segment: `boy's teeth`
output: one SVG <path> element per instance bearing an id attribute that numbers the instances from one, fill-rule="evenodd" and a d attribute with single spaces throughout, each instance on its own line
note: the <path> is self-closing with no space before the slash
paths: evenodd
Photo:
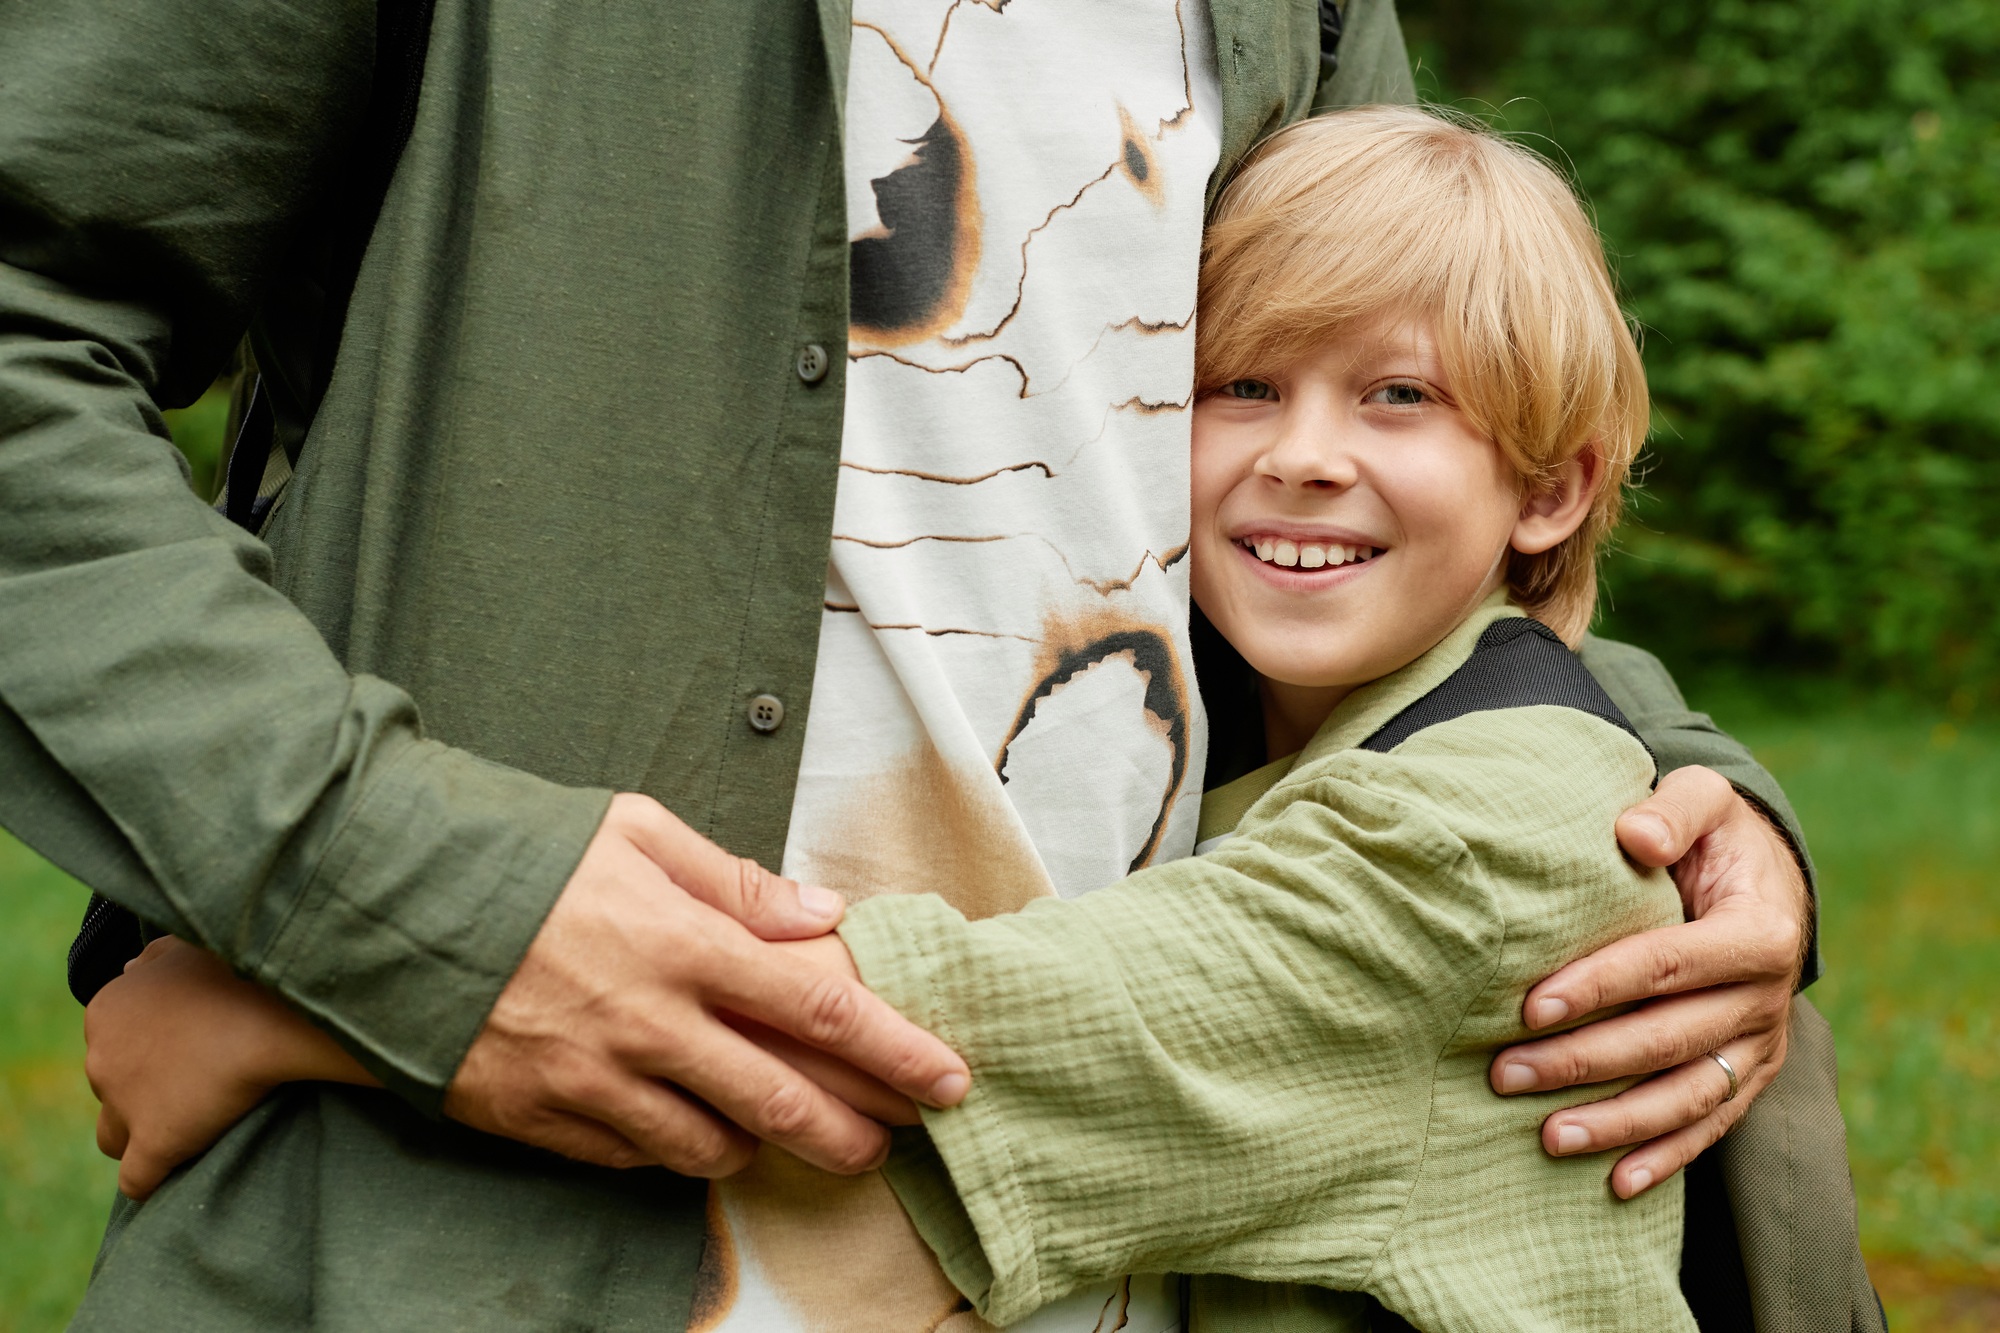
<path id="1" fill-rule="evenodd" d="M 1313 569 L 1369 560 L 1378 554 L 1377 548 L 1365 546 L 1346 546 L 1339 544 L 1304 544 L 1285 539 L 1267 537 L 1246 539 L 1244 543 L 1260 560 L 1290 568 Z"/>

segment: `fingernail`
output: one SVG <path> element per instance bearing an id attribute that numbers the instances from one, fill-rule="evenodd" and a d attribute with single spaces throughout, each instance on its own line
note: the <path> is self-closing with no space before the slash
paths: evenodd
<path id="1" fill-rule="evenodd" d="M 962 1072 L 953 1072 L 940 1077 L 930 1088 L 930 1099 L 933 1104 L 940 1107 L 954 1106 L 964 1098 L 969 1089 L 969 1075 Z"/>
<path id="2" fill-rule="evenodd" d="M 1590 1139 L 1588 1132 L 1580 1126 L 1573 1124 L 1565 1124 L 1558 1128 L 1556 1138 L 1557 1151 L 1558 1155 L 1575 1153 L 1588 1148 Z"/>
<path id="3" fill-rule="evenodd" d="M 838 892 L 820 886 L 801 885 L 798 894 L 800 905 L 809 916 L 825 919 L 837 918 L 845 909 L 845 900 Z"/>
<path id="4" fill-rule="evenodd" d="M 1512 1093 L 1528 1090 L 1537 1083 L 1536 1071 L 1530 1066 L 1519 1062 L 1508 1062 L 1501 1069 L 1501 1092 Z"/>
<path id="5" fill-rule="evenodd" d="M 1641 814 L 1630 817 L 1635 832 L 1650 837 L 1663 847 L 1669 843 L 1670 833 L 1665 821 L 1657 816 L 1649 814 Z"/>
<path id="6" fill-rule="evenodd" d="M 1640 1168 L 1633 1171 L 1628 1177 L 1629 1191 L 1625 1197 L 1629 1199 L 1645 1191 L 1653 1182 L 1653 1172 L 1644 1168 Z"/>
<path id="7" fill-rule="evenodd" d="M 1569 1016 L 1570 1008 L 1566 1001 L 1556 998 L 1545 998 L 1535 1002 L 1530 1009 L 1529 1019 L 1531 1028 L 1539 1029 L 1564 1020 Z"/>

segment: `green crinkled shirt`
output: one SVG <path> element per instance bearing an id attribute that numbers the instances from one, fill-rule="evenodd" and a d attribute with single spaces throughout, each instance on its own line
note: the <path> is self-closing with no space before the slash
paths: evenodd
<path id="1" fill-rule="evenodd" d="M 1617 813 L 1647 795 L 1654 763 L 1630 735 L 1576 710 L 1542 707 L 1478 713 L 1424 730 L 1385 755 L 1353 747 L 1462 664 L 1486 624 L 1515 610 L 1488 605 L 1412 665 L 1349 696 L 1291 768 L 1245 812 L 1234 837 L 1207 855 L 1162 865 L 1076 900 L 1039 902 L 1017 914 L 969 923 L 936 897 L 881 897 L 856 906 L 841 929 L 870 987 L 963 1052 L 975 1074 L 962 1107 L 924 1114 L 930 1142 L 908 1141 L 888 1172 L 920 1230 L 982 1315 L 1003 1325 L 1088 1283 L 1131 1271 L 1227 1275 L 1194 1280 L 1196 1329 L 1365 1328 L 1365 1292 L 1429 1333 L 1559 1330 L 1658 1332 L 1695 1327 L 1678 1288 L 1683 1199 L 1678 1179 L 1626 1203 L 1609 1193 L 1604 1156 L 1547 1157 L 1536 1128 L 1553 1109 L 1609 1093 L 1606 1085 L 1502 1099 L 1486 1083 L 1491 1056 L 1529 1035 L 1519 1016 L 1525 990 L 1570 959 L 1620 937 L 1682 919 L 1671 879 L 1628 863 L 1611 834 Z M 1328 1293 L 1276 1292 L 1258 1283 L 1310 1284 Z"/>

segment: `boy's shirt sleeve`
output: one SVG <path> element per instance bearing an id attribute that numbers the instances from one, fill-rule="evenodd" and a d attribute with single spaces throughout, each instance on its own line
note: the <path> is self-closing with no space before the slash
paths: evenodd
<path id="1" fill-rule="evenodd" d="M 1211 855 L 1161 865 L 1072 901 L 1038 903 L 1015 915 L 968 922 L 937 897 L 886 897 L 858 904 L 841 929 L 870 987 L 963 1053 L 975 1071 L 972 1094 L 958 1110 L 925 1116 L 930 1140 L 905 1135 L 888 1172 L 920 1230 L 985 1318 L 1004 1324 L 1087 1283 L 1128 1272 L 1225 1271 L 1260 1279 L 1359 1287 L 1387 1242 L 1416 1181 L 1438 1054 L 1495 971 L 1505 924 L 1484 874 L 1414 781 L 1394 782 L 1395 757 L 1349 752 L 1285 782 L 1247 816 L 1241 834 Z"/>
<path id="2" fill-rule="evenodd" d="M 1802 827 L 1779 783 L 1740 742 L 1717 726 L 1707 714 L 1691 711 L 1670 673 L 1655 655 L 1634 646 L 1589 635 L 1579 650 L 1579 657 L 1656 754 L 1662 775 L 1679 768 L 1698 765 L 1717 771 L 1766 814 L 1787 837 L 1804 875 L 1815 908 L 1807 929 L 1813 934 L 1800 981 L 1801 990 L 1819 978 L 1821 969 L 1816 926 L 1816 875 Z"/>

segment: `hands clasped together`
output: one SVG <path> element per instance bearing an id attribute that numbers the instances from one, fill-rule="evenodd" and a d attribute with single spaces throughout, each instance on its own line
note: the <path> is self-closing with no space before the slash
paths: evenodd
<path id="1" fill-rule="evenodd" d="M 838 894 L 782 879 L 713 845 L 647 797 L 620 795 L 456 1073 L 444 1109 L 462 1123 L 603 1166 L 659 1165 L 704 1178 L 733 1174 L 765 1139 L 824 1169 L 850 1174 L 878 1167 L 888 1151 L 887 1124 L 913 1120 L 915 1103 L 947 1108 L 967 1095 L 971 1072 L 954 1052 L 868 991 L 833 929 L 844 907 Z M 1547 1029 L 1618 1005 L 1638 1007 L 1498 1054 L 1490 1075 L 1497 1093 L 1523 1093 L 1657 1073 L 1615 1097 L 1553 1113 L 1543 1125 L 1544 1148 L 1560 1156 L 1639 1144 L 1613 1168 L 1613 1190 L 1629 1198 L 1679 1170 L 1732 1126 L 1780 1069 L 1808 914 L 1805 885 L 1789 844 L 1723 778 L 1704 768 L 1669 773 L 1654 796 L 1619 819 L 1617 838 L 1634 861 L 1674 868 L 1688 923 L 1624 939 L 1558 971 L 1524 997 L 1526 1026 Z M 101 1102 L 98 1146 L 120 1162 L 120 1190 L 142 1200 L 283 1082 L 312 1080 L 367 1084 L 377 1081 L 325 1032 L 203 950 L 171 938 L 153 942 L 86 1010 L 87 1074 Z M 1714 1051 L 1740 1075 L 1734 1097 Z"/>

